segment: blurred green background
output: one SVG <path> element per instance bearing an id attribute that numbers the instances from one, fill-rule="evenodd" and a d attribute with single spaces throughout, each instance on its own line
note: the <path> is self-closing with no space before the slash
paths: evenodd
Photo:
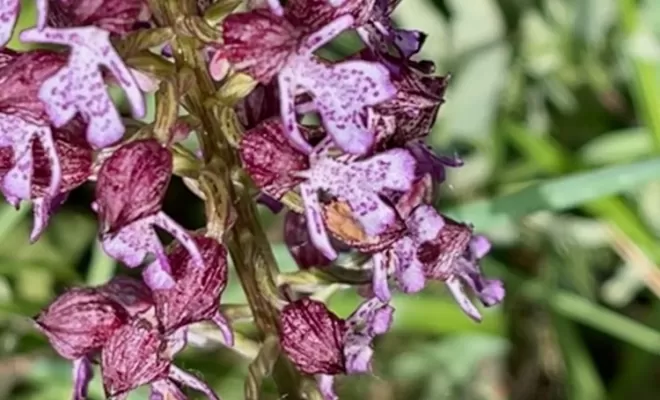
<path id="1" fill-rule="evenodd" d="M 504 305 L 484 312 L 484 321 L 478 325 L 463 315 L 440 284 L 430 285 L 420 295 L 395 298 L 395 325 L 388 335 L 378 338 L 374 375 L 340 378 L 337 387 L 343 399 L 395 400 L 490 399 L 656 399 L 660 397 L 660 193 L 660 4 L 659 0 L 403 0 L 395 15 L 401 27 L 420 29 L 430 34 L 421 55 L 437 62 L 439 73 L 451 72 L 453 78 L 431 140 L 438 151 L 465 156 L 466 166 L 451 172 L 437 204 L 445 213 L 472 223 L 495 243 L 494 252 L 482 263 L 487 274 L 505 279 L 508 295 Z M 18 212 L 4 204 L 0 208 L 0 399 L 53 400 L 71 398 L 70 365 L 57 357 L 27 319 L 71 285 L 103 283 L 117 268 L 94 244 L 96 223 L 89 204 L 94 194 L 90 185 L 76 190 L 37 244 L 30 246 L 27 240 L 32 218 L 26 205 Z M 178 357 L 177 364 L 209 380 L 225 400 L 241 399 L 247 363 L 233 352 L 217 347 L 189 348 Z M 201 203 L 175 178 L 170 188 L 164 210 L 191 229 L 204 225 Z M 292 262 L 281 242 L 281 218 L 260 210 L 282 269 L 293 270 Z M 339 293 L 330 304 L 342 315 L 348 315 L 357 303 L 356 295 Z M 222 301 L 236 304 L 243 297 L 234 275 Z M 31 2 L 27 2 L 21 25 L 28 26 L 34 17 Z M 98 379 L 91 390 L 90 399 L 103 399 Z M 146 399 L 146 389 L 132 394 L 131 399 Z M 122 274 L 136 273 L 117 267 Z"/>

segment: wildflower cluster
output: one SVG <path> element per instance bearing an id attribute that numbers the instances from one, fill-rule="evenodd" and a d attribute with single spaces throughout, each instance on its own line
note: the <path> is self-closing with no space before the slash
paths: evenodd
<path id="1" fill-rule="evenodd" d="M 226 283 L 228 246 L 262 338 L 277 337 L 278 347 L 302 374 L 314 376 L 325 399 L 335 399 L 333 376 L 370 372 L 374 337 L 388 332 L 395 311 L 390 302 L 393 292 L 416 293 L 430 280 L 442 281 L 464 311 L 476 321 L 482 317 L 465 292 L 466 287 L 486 306 L 498 304 L 505 295 L 501 282 L 483 278 L 478 264 L 491 245 L 468 226 L 439 213 L 432 205 L 433 193 L 445 178 L 445 168 L 463 165 L 458 158 L 437 156 L 424 144 L 443 101 L 449 77 L 435 76 L 433 62 L 415 59 L 426 37 L 422 32 L 395 28 L 390 18 L 398 0 L 328 0 L 250 1 L 238 12 L 239 1 L 39 0 L 37 25 L 18 34 L 22 42 L 53 45 L 56 50 L 0 51 L 0 189 L 8 203 L 33 202 L 34 220 L 31 241 L 36 241 L 71 190 L 89 181 L 96 182 L 95 199 L 91 206 L 99 221 L 98 239 L 107 254 L 131 269 L 146 264 L 140 280 L 120 276 L 101 286 L 68 289 L 34 319 L 59 355 L 74 362 L 74 399 L 84 399 L 94 364 L 99 364 L 107 397 L 122 398 L 138 386 L 151 385 L 153 399 L 186 398 L 179 385 L 188 386 L 218 399 L 206 383 L 173 365 L 173 357 L 186 345 L 193 323 L 213 321 L 231 348 L 235 334 L 218 306 Z M 286 207 L 284 238 L 301 272 L 334 267 L 338 282 L 350 269 L 336 265 L 340 254 L 368 260 L 357 266 L 369 279 L 353 282 L 365 301 L 346 320 L 335 315 L 312 293 L 324 284 L 299 287 L 278 275 L 253 209 L 258 201 L 278 212 Z M 207 222 L 205 229 L 189 232 L 161 210 L 171 176 L 178 175 L 205 203 Z M 343 33 L 358 34 L 365 48 L 341 61 L 323 58 L 318 51 Z M 19 0 L 9 0 L 0 5 L 0 45 L 9 42 L 19 10 Z M 121 87 L 134 118 L 122 115 L 107 92 L 110 85 Z M 145 116 L 144 93 L 156 91 L 156 119 L 148 125 L 137 120 Z M 196 155 L 180 144 L 194 131 L 202 148 Z M 155 229 L 167 231 L 175 241 L 166 249 Z"/>

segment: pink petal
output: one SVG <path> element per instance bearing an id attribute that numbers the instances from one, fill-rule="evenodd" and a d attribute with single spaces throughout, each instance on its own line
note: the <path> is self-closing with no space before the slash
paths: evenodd
<path id="1" fill-rule="evenodd" d="M 212 320 L 220 330 L 223 335 L 224 341 L 225 341 L 225 345 L 229 347 L 233 347 L 234 343 L 233 332 L 229 323 L 225 317 L 218 311 L 212 319 Z"/>
<path id="2" fill-rule="evenodd" d="M 90 360 L 86 356 L 73 361 L 73 373 L 74 391 L 73 400 L 86 400 L 87 398 L 88 387 L 93 377 L 93 372 Z"/>
<path id="3" fill-rule="evenodd" d="M 191 257 L 193 265 L 199 268 L 203 268 L 204 264 L 204 261 L 199 249 L 186 229 L 182 227 L 168 216 L 162 212 L 160 212 L 155 216 L 154 224 L 162 228 L 173 236 L 189 253 Z"/>
<path id="4" fill-rule="evenodd" d="M 336 394 L 333 387 L 334 385 L 334 375 L 321 374 L 316 376 L 320 392 L 325 400 L 339 400 L 339 398 Z"/>
<path id="5" fill-rule="evenodd" d="M 34 218 L 33 227 L 30 236 L 30 242 L 35 243 L 39 238 L 45 229 L 51 216 L 64 202 L 68 198 L 68 193 L 64 193 L 58 195 L 52 199 L 43 197 L 34 199 L 33 202 L 33 208 Z"/>
<path id="6" fill-rule="evenodd" d="M 175 280 L 171 275 L 171 271 L 167 270 L 163 267 L 163 263 L 159 260 L 152 263 L 145 268 L 142 275 L 145 282 L 149 287 L 154 290 L 165 289 L 169 289 L 173 288 L 176 284 Z"/>
<path id="7" fill-rule="evenodd" d="M 143 118 L 146 112 L 144 99 L 135 79 L 111 45 L 108 32 L 95 27 L 85 27 L 83 28 L 66 28 L 58 29 L 50 28 L 25 30 L 21 34 L 21 40 L 28 42 L 44 42 L 71 46 L 72 50 L 68 64 L 55 75 L 45 81 L 41 88 L 39 97 L 47 104 L 47 111 L 56 126 L 60 126 L 72 118 L 78 110 L 89 121 L 88 140 L 93 146 L 100 148 L 113 144 L 123 136 L 124 128 L 120 117 L 107 92 L 99 67 L 103 66 L 110 70 L 126 93 L 135 118 Z"/>
<path id="8" fill-rule="evenodd" d="M 388 302 L 391 298 L 388 281 L 388 260 L 386 256 L 382 251 L 377 253 L 373 254 L 371 260 L 373 268 L 372 267 L 373 275 L 373 290 L 375 295 L 383 302 Z"/>
<path id="9" fill-rule="evenodd" d="M 220 400 L 220 397 L 216 395 L 209 385 L 197 378 L 191 374 L 186 372 L 175 366 L 170 367 L 169 378 L 185 386 L 190 387 L 199 391 L 205 394 L 209 399 L 214 400 Z"/>
<path id="10" fill-rule="evenodd" d="M 412 237 L 419 243 L 435 239 L 437 237 L 444 226 L 444 220 L 433 207 L 426 205 L 421 205 L 417 207 L 406 221 L 406 224 L 411 233 Z"/>
<path id="11" fill-rule="evenodd" d="M 102 235 L 101 240 L 104 251 L 111 257 L 121 262 L 129 267 L 136 267 L 141 264 L 148 253 L 156 254 L 161 253 L 165 253 L 163 247 L 152 226 L 155 222 L 155 217 L 146 217 L 122 228 L 118 232 Z"/>
<path id="12" fill-rule="evenodd" d="M 262 83 L 266 84 L 282 69 L 288 58 L 296 49 L 298 45 L 299 33 L 287 20 L 274 14 L 270 10 L 259 9 L 248 12 L 230 14 L 223 22 L 222 28 L 223 34 L 223 46 L 217 51 L 221 54 L 214 55 L 213 59 L 223 58 L 229 60 L 236 70 L 245 72 Z"/>
<path id="13" fill-rule="evenodd" d="M 464 292 L 462 285 L 458 278 L 454 277 L 451 277 L 445 281 L 445 283 L 450 292 L 461 308 L 465 313 L 475 321 L 480 322 L 482 318 L 480 313 L 478 310 Z"/>
<path id="14" fill-rule="evenodd" d="M 404 237 L 394 245 L 393 251 L 396 262 L 396 266 L 394 270 L 395 278 L 400 289 L 406 293 L 415 293 L 422 290 L 425 285 L 425 279 L 423 265 L 416 257 L 417 245 L 414 240 L 409 237 Z"/>
<path id="15" fill-rule="evenodd" d="M 280 101 L 280 112 L 284 128 L 284 132 L 291 143 L 295 147 L 304 154 L 308 154 L 312 152 L 312 147 L 303 136 L 299 129 L 296 115 L 295 102 L 296 78 L 294 72 L 288 69 L 283 69 L 278 77 L 278 81 Z"/>
<path id="16" fill-rule="evenodd" d="M 169 379 L 162 379 L 151 384 L 151 390 L 149 400 L 188 400 L 188 397 L 180 390 L 176 384 Z"/>
<path id="17" fill-rule="evenodd" d="M 353 25 L 354 21 L 353 17 L 349 15 L 341 15 L 310 35 L 306 37 L 299 53 L 310 56 L 317 50 L 326 44 Z"/>
<path id="18" fill-rule="evenodd" d="M 295 67 L 298 84 L 311 92 L 313 96 L 313 100 L 321 116 L 323 124 L 328 132 L 342 149 L 353 154 L 363 154 L 370 148 L 374 140 L 375 133 L 366 126 L 365 107 L 372 106 L 389 99 L 396 94 L 396 88 L 391 84 L 388 70 L 380 64 L 363 61 L 348 61 L 330 65 L 325 65 L 314 59 L 304 59 L 300 58 Z"/>
<path id="19" fill-rule="evenodd" d="M 8 43 L 12 36 L 14 27 L 18 17 L 20 9 L 20 0 L 3 0 L 0 4 L 0 47 L 4 47 Z"/>

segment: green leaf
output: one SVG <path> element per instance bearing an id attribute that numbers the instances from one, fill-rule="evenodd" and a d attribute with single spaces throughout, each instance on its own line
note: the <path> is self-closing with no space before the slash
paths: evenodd
<path id="1" fill-rule="evenodd" d="M 453 218 L 471 222 L 478 230 L 487 230 L 510 222 L 514 222 L 521 217 L 536 211 L 545 210 L 565 210 L 596 199 L 632 189 L 640 185 L 660 178 L 660 158 L 655 158 L 651 160 L 626 165 L 603 168 L 595 171 L 574 174 L 531 185 L 515 193 L 510 194 L 487 200 L 478 201 L 449 210 L 448 214 Z"/>

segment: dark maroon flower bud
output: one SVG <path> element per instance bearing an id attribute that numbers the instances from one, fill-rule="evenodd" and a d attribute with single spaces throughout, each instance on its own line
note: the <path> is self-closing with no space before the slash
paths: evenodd
<path id="1" fill-rule="evenodd" d="M 131 142 L 120 147 L 105 161 L 99 170 L 96 191 L 96 200 L 93 206 L 98 214 L 101 225 L 101 238 L 104 249 L 110 255 L 130 267 L 135 267 L 142 263 L 148 253 L 155 254 L 164 271 L 168 273 L 170 268 L 162 245 L 154 230 L 153 225 L 157 225 L 172 234 L 192 255 L 197 265 L 202 266 L 203 262 L 199 251 L 185 229 L 180 226 L 161 211 L 161 206 L 172 172 L 172 157 L 170 152 L 153 139 L 148 139 Z M 165 286 L 173 285 L 171 278 Z"/>
<path id="2" fill-rule="evenodd" d="M 384 334 L 390 327 L 394 309 L 375 298 L 368 300 L 361 304 L 355 312 L 345 320 L 340 318 L 330 311 L 323 303 L 307 298 L 303 298 L 285 306 L 280 316 L 281 327 L 280 342 L 283 350 L 300 371 L 309 374 L 317 374 L 323 394 L 328 398 L 335 398 L 332 386 L 332 376 L 339 374 L 354 374 L 368 372 L 371 368 L 371 360 L 373 353 L 371 342 L 375 336 Z"/>
<path id="3" fill-rule="evenodd" d="M 143 385 L 151 385 L 153 399 L 169 399 L 186 400 L 176 383 L 201 391 L 211 400 L 220 400 L 207 384 L 196 377 L 180 369 L 172 364 L 172 358 L 185 344 L 185 329 L 175 332 L 168 336 L 164 335 L 153 323 L 145 319 L 135 318 L 130 325 L 126 325 L 113 336 L 102 349 L 101 356 L 101 367 L 104 389 L 108 398 L 124 397 L 131 391 Z"/>
<path id="4" fill-rule="evenodd" d="M 202 269 L 195 265 L 189 252 L 179 244 L 175 245 L 168 255 L 169 264 L 171 268 L 171 276 L 175 282 L 172 288 L 154 290 L 153 295 L 156 305 L 156 313 L 165 333 L 168 334 L 188 325 L 202 321 L 211 320 L 216 323 L 224 335 L 227 344 L 231 345 L 233 341 L 231 330 L 226 320 L 220 313 L 219 309 L 220 297 L 226 286 L 228 276 L 227 263 L 227 250 L 214 239 L 202 236 L 193 236 L 192 238 L 199 249 L 204 263 Z M 159 263 L 155 262 L 146 269 L 144 273 L 145 281 L 152 287 L 158 287 L 163 285 L 151 281 L 160 279 L 161 272 Z"/>
<path id="5" fill-rule="evenodd" d="M 260 124 L 243 135 L 240 144 L 240 152 L 241 160 L 245 169 L 250 175 L 257 186 L 264 192 L 274 198 L 279 200 L 283 194 L 304 180 L 295 176 L 295 173 L 309 168 L 308 157 L 291 145 L 284 134 L 281 122 L 277 119 L 270 119 Z M 306 130 L 301 127 L 302 132 Z"/>
<path id="6" fill-rule="evenodd" d="M 39 99 L 38 94 L 42 83 L 53 75 L 66 64 L 67 56 L 63 54 L 48 50 L 32 50 L 27 52 L 17 53 L 5 49 L 1 50 L 6 62 L 0 73 L 0 111 L 4 114 L 16 115 L 32 124 L 43 125 L 49 125 L 44 103 Z M 4 135 L 12 133 L 8 132 Z"/>
<path id="7" fill-rule="evenodd" d="M 101 219 L 103 232 L 114 232 L 142 218 L 156 214 L 161 211 L 161 205 L 172 174 L 172 154 L 155 140 L 148 139 L 131 142 L 118 148 L 112 156 L 105 161 L 99 173 L 96 192 L 97 211 Z"/>
<path id="8" fill-rule="evenodd" d="M 78 0 L 48 0 L 47 23 L 53 27 L 69 27 L 88 26 L 93 25 L 115 34 L 123 34 L 132 30 L 136 23 L 143 7 L 143 0 L 108 0 L 100 1 Z"/>
<path id="9" fill-rule="evenodd" d="M 53 347 L 62 357 L 72 360 L 85 356 L 101 348 L 111 336 L 127 322 L 129 317 L 128 313 L 118 304 L 106 297 L 97 290 L 92 288 L 77 288 L 69 290 L 59 297 L 35 318 L 36 325 L 48 338 Z"/>
<path id="10" fill-rule="evenodd" d="M 167 353 L 167 342 L 156 327 L 144 319 L 137 318 L 130 324 L 123 326 L 104 346 L 101 353 L 101 364 L 104 389 L 108 398 L 112 398 L 126 393 L 140 386 L 154 382 L 168 377 L 171 360 Z"/>
<path id="11" fill-rule="evenodd" d="M 281 331 L 280 339 L 283 350 L 296 365 L 301 372 L 312 374 L 329 374 L 334 375 L 346 372 L 345 361 L 345 356 L 343 352 L 344 339 L 347 329 L 345 321 L 327 309 L 323 303 L 307 298 L 303 298 L 287 305 L 281 312 Z"/>

